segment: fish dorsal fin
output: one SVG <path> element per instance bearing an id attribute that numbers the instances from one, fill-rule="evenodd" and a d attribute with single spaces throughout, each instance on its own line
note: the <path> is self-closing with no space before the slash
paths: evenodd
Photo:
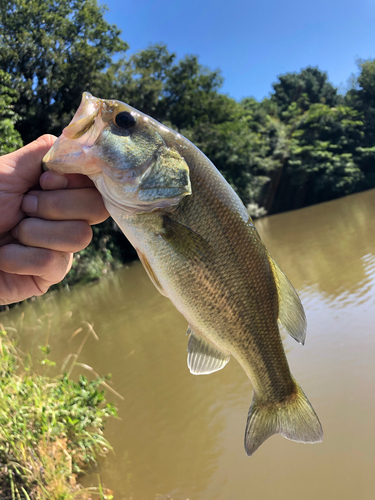
<path id="1" fill-rule="evenodd" d="M 187 334 L 189 334 L 188 349 L 188 356 L 187 360 L 189 369 L 192 374 L 199 375 L 212 373 L 221 369 L 229 362 L 230 356 L 221 351 L 208 341 L 201 336 L 194 333 L 194 332 L 189 325 Z"/>
<path id="2" fill-rule="evenodd" d="M 286 329 L 290 336 L 303 345 L 305 341 L 306 333 L 306 319 L 304 309 L 297 293 L 288 279 L 273 259 L 269 256 L 270 263 L 274 276 L 277 288 L 279 304 L 279 310 L 278 317 L 279 321 L 284 327 Z"/>

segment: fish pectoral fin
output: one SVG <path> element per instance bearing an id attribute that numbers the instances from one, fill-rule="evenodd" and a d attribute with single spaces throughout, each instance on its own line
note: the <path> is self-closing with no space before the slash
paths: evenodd
<path id="1" fill-rule="evenodd" d="M 245 450 L 248 456 L 252 455 L 264 441 L 273 435 L 279 433 L 284 437 L 290 440 L 303 443 L 318 443 L 322 441 L 323 437 L 323 430 L 320 422 L 314 410 L 309 401 L 298 384 L 295 382 L 295 392 L 279 403 L 275 402 L 268 405 L 266 401 L 255 394 L 249 410 L 245 435 Z"/>
<path id="2" fill-rule="evenodd" d="M 174 220 L 167 215 L 163 215 L 162 220 L 162 230 L 159 234 L 177 253 L 183 256 L 189 261 L 204 260 L 211 260 L 214 255 L 214 249 L 203 237 L 186 226 Z"/>
<path id="3" fill-rule="evenodd" d="M 306 333 L 306 319 L 304 309 L 297 293 L 288 279 L 273 259 L 268 255 L 271 268 L 273 272 L 278 294 L 279 310 L 278 317 L 279 321 L 287 331 L 290 336 L 303 345 L 305 341 Z"/>
<path id="4" fill-rule="evenodd" d="M 162 287 L 149 262 L 145 255 L 137 249 L 136 250 L 139 258 L 151 281 L 159 292 L 161 294 L 167 297 L 167 296 Z"/>
<path id="5" fill-rule="evenodd" d="M 198 375 L 209 374 L 217 371 L 223 368 L 230 361 L 230 355 L 225 354 L 210 342 L 205 339 L 201 336 L 196 334 L 189 325 L 187 334 L 189 334 L 188 349 L 188 356 L 187 361 L 189 369 L 192 374 Z"/>

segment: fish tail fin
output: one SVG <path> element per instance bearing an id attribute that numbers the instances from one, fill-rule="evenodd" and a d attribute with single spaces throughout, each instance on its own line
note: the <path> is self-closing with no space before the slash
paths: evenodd
<path id="1" fill-rule="evenodd" d="M 264 441 L 274 434 L 279 433 L 286 438 L 293 441 L 305 443 L 317 443 L 322 441 L 323 437 L 323 430 L 320 422 L 314 410 L 309 401 L 298 384 L 295 382 L 295 389 L 294 393 L 286 398 L 281 402 L 269 403 L 263 401 L 255 394 L 249 410 L 245 435 L 245 450 L 248 456 L 252 455 Z"/>

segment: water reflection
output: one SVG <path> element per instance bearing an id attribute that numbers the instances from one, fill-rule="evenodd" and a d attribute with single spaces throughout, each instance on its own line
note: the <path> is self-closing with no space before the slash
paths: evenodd
<path id="1" fill-rule="evenodd" d="M 369 291 L 373 290 L 375 258 L 375 232 L 372 228 L 375 218 L 375 190 L 365 192 L 334 201 L 292 212 L 263 219 L 257 222 L 257 227 L 271 253 L 299 290 L 309 287 L 322 293 L 330 300 L 341 297 L 344 301 L 347 294 L 355 294 L 369 300 Z"/>
<path id="2" fill-rule="evenodd" d="M 156 494 L 169 495 L 175 500 L 245 500 L 261 498 L 265 500 L 315 499 L 366 500 L 372 498 L 375 490 L 375 439 L 373 428 L 375 417 L 375 338 L 374 277 L 375 273 L 374 190 L 329 203 L 261 220 L 256 223 L 270 251 L 301 294 L 308 318 L 307 346 L 301 347 L 289 337 L 284 339 L 291 368 L 321 418 L 325 433 L 324 443 L 312 446 L 297 444 L 276 436 L 266 441 L 253 457 L 247 458 L 243 449 L 243 437 L 247 413 L 251 398 L 251 387 L 239 365 L 232 360 L 224 370 L 208 376 L 193 377 L 186 367 L 186 322 L 167 299 L 158 294 L 138 263 L 94 285 L 74 288 L 70 293 L 56 293 L 0 315 L 0 321 L 20 331 L 23 350 L 36 350 L 39 344 L 49 342 L 52 348 L 52 358 L 60 365 L 69 353 L 76 352 L 87 329 L 86 322 L 91 323 L 99 337 L 99 342 L 90 337 L 79 359 L 102 374 L 112 373 L 112 385 L 125 399 L 117 401 L 120 419 L 108 422 L 106 436 L 116 450 L 99 467 L 102 479 L 115 493 L 115 500 L 154 500 Z M 72 334 L 79 328 L 84 329 L 72 339 Z"/>

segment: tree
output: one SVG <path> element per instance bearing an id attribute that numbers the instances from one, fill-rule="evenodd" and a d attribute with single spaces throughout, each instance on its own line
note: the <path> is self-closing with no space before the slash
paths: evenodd
<path id="1" fill-rule="evenodd" d="M 223 105 L 227 102 L 224 96 L 218 92 L 222 84 L 222 78 L 219 71 L 212 71 L 200 65 L 196 56 L 188 56 L 176 62 L 176 54 L 170 53 L 165 45 L 151 45 L 151 46 L 127 58 L 122 59 L 110 67 L 106 74 L 108 89 L 117 99 L 122 100 L 160 121 L 167 122 L 179 130 L 191 128 L 199 121 L 211 121 L 215 122 L 225 120 L 225 116 L 217 117 L 223 113 Z"/>
<path id="2" fill-rule="evenodd" d="M 366 176 L 363 168 L 366 154 L 371 156 L 370 152 L 361 150 L 365 136 L 363 117 L 361 112 L 349 106 L 344 106 L 344 98 L 338 95 L 336 90 L 327 80 L 327 75 L 316 68 L 309 67 L 298 73 L 289 73 L 279 77 L 279 82 L 273 85 L 275 91 L 271 96 L 270 101 L 277 109 L 272 111 L 274 129 L 270 128 L 269 132 L 275 137 L 276 143 L 270 153 L 275 162 L 274 169 L 270 171 L 270 181 L 262 192 L 263 203 L 268 213 L 272 213 L 297 208 L 331 199 L 358 191 L 363 188 Z"/>
<path id="3" fill-rule="evenodd" d="M 197 122 L 208 121 L 214 122 L 224 121 L 223 108 L 227 103 L 226 97 L 218 93 L 223 81 L 219 70 L 212 71 L 207 68 L 200 65 L 196 56 L 187 56 L 171 67 L 167 73 L 167 78 L 164 88 L 164 107 L 166 119 L 172 123 L 179 130 L 194 127 Z"/>
<path id="4" fill-rule="evenodd" d="M 374 167 L 375 163 L 375 60 L 359 60 L 358 64 L 360 71 L 357 77 L 354 79 L 353 86 L 347 93 L 345 97 L 347 103 L 354 108 L 360 113 L 364 123 L 364 136 L 356 151 L 361 155 L 360 166 L 364 176 L 362 185 L 362 189 L 375 188 L 375 171 Z"/>
<path id="5" fill-rule="evenodd" d="M 340 106 L 332 108 L 324 104 L 313 104 L 290 128 L 290 144 L 285 168 L 272 211 L 275 212 L 297 208 L 347 195 L 360 190 L 363 180 L 363 173 L 360 167 L 361 154 L 357 150 L 363 138 L 363 123 L 358 112 L 349 107 Z"/>
<path id="6" fill-rule="evenodd" d="M 0 68 L 10 75 L 12 87 L 19 93 L 19 98 L 15 106 L 15 111 L 20 118 L 17 127 L 25 143 L 46 132 L 59 134 L 64 126 L 68 123 L 79 104 L 83 91 L 97 88 L 99 81 L 103 78 L 102 71 L 111 63 L 111 56 L 126 50 L 128 45 L 119 38 L 120 30 L 116 27 L 107 23 L 104 18 L 104 8 L 99 6 L 96 0 L 86 0 L 82 2 L 78 0 L 6 0 L 2 3 L 0 31 Z"/>
<path id="7" fill-rule="evenodd" d="M 158 120 L 165 121 L 165 107 L 163 102 L 165 81 L 168 79 L 168 73 L 176 57 L 175 53 L 169 53 L 165 45 L 160 45 L 156 44 L 138 52 L 127 58 L 120 59 L 117 63 L 113 63 L 106 73 L 107 87 L 106 92 L 118 100 L 125 102 Z"/>
<path id="8" fill-rule="evenodd" d="M 0 155 L 9 153 L 22 146 L 22 141 L 19 133 L 15 130 L 14 126 L 18 117 L 13 108 L 18 96 L 17 92 L 11 88 L 11 77 L 0 69 Z"/>
<path id="9" fill-rule="evenodd" d="M 352 88 L 347 93 L 345 97 L 347 104 L 353 107 L 361 113 L 363 117 L 365 134 L 362 146 L 365 147 L 374 147 L 375 143 L 375 60 L 360 60 L 357 62 L 360 72 L 354 80 Z"/>
<path id="10" fill-rule="evenodd" d="M 274 92 L 271 96 L 271 101 L 277 104 L 279 115 L 286 112 L 292 103 L 296 103 L 298 108 L 305 112 L 312 104 L 322 103 L 332 107 L 340 102 L 340 98 L 337 94 L 337 90 L 328 81 L 327 74 L 314 67 L 307 67 L 299 73 L 288 73 L 279 77 L 279 82 L 273 84 Z"/>

